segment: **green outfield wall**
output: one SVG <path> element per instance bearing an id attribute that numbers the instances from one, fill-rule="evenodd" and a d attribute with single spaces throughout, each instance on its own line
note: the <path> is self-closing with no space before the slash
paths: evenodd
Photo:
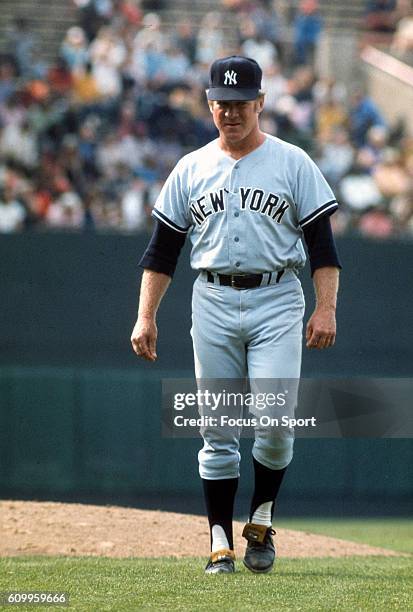
<path id="1" fill-rule="evenodd" d="M 197 465 L 198 440 L 169 440 L 160 436 L 161 378 L 192 376 L 192 356 L 189 332 L 191 283 L 193 278 L 185 253 L 159 315 L 159 361 L 154 365 L 138 362 L 129 347 L 129 337 L 136 313 L 139 259 L 148 236 L 31 234 L 0 237 L 0 339 L 0 496 L 97 498 L 107 500 L 127 499 L 133 503 L 151 496 L 192 496 L 200 493 Z M 338 316 L 339 336 L 334 349 L 324 354 L 304 352 L 303 373 L 307 376 L 372 376 L 411 377 L 413 368 L 412 285 L 413 242 L 368 242 L 354 238 L 338 241 L 343 264 Z M 370 508 L 406 512 L 411 502 L 413 451 L 411 439 L 358 440 L 299 440 L 283 491 L 283 503 L 299 507 L 310 499 L 316 512 L 364 503 Z M 246 492 L 252 476 L 247 450 L 251 441 L 243 440 L 241 495 Z M 310 277 L 306 269 L 302 276 L 309 311 L 313 302 Z"/>

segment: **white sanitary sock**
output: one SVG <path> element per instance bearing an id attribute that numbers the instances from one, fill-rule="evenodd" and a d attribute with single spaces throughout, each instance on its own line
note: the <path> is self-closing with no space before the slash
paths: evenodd
<path id="1" fill-rule="evenodd" d="M 223 549 L 229 549 L 229 545 L 224 529 L 219 525 L 213 525 L 212 530 L 212 552 L 216 552 Z"/>
<path id="2" fill-rule="evenodd" d="M 252 523 L 269 527 L 272 525 L 271 518 L 271 510 L 273 502 L 269 501 L 270 502 L 265 502 L 260 505 L 255 511 L 251 520 Z"/>

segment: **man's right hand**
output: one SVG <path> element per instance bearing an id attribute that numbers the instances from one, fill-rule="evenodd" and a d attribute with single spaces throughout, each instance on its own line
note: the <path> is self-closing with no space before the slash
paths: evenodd
<path id="1" fill-rule="evenodd" d="M 139 356 L 150 361 L 155 361 L 157 358 L 156 350 L 157 332 L 157 327 L 154 319 L 150 319 L 138 318 L 131 335 L 131 341 L 134 352 Z"/>

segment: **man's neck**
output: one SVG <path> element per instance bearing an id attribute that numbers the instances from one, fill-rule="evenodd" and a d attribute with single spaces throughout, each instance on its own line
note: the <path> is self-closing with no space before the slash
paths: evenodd
<path id="1" fill-rule="evenodd" d="M 264 133 L 258 130 L 254 135 L 250 135 L 245 139 L 236 143 L 228 142 L 221 135 L 218 140 L 218 143 L 221 149 L 227 154 L 236 160 L 240 159 L 248 154 L 253 151 L 264 143 L 266 137 Z"/>

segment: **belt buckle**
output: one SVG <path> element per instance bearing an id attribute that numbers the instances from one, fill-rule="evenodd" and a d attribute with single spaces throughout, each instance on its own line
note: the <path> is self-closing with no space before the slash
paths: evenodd
<path id="1" fill-rule="evenodd" d="M 236 285 L 236 279 L 241 277 L 244 275 L 231 275 L 231 286 L 233 289 L 240 290 L 243 288 L 241 287 Z"/>

